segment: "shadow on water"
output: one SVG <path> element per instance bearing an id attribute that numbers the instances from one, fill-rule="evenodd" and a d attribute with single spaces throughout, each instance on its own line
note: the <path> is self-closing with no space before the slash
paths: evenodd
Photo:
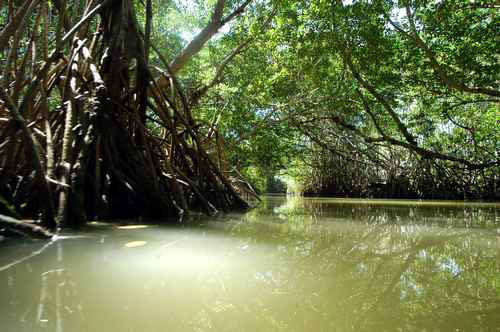
<path id="1" fill-rule="evenodd" d="M 500 331 L 500 206 L 496 204 L 371 200 L 351 200 L 269 197 L 257 208 L 245 214 L 230 214 L 212 218 L 199 217 L 182 227 L 165 227 L 153 225 L 113 225 L 96 223 L 76 236 L 69 236 L 53 243 L 29 242 L 0 242 L 0 318 L 3 331 L 326 331 Z"/>

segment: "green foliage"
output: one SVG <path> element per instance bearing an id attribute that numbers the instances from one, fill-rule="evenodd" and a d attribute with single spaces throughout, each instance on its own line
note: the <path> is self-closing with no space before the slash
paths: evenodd
<path id="1" fill-rule="evenodd" d="M 265 191 L 267 179 L 279 173 L 286 174 L 291 191 L 300 191 L 313 182 L 319 163 L 313 163 L 315 155 L 341 154 L 368 164 L 383 179 L 388 180 L 388 169 L 419 167 L 421 159 L 432 164 L 428 172 L 458 178 L 465 174 L 485 190 L 494 191 L 500 146 L 499 112 L 500 68 L 498 49 L 498 33 L 500 26 L 499 8 L 491 8 L 491 2 L 368 0 L 340 1 L 313 0 L 297 1 L 253 1 L 243 14 L 223 28 L 177 75 L 188 94 L 189 102 L 194 100 L 196 91 L 213 80 L 221 63 L 241 44 L 249 44 L 228 63 L 220 83 L 213 86 L 192 110 L 201 132 L 216 130 L 225 149 L 227 164 L 246 176 L 261 191 Z M 209 21 L 215 1 L 153 0 L 152 42 L 170 62 Z M 143 29 L 146 22 L 144 1 L 134 1 L 139 23 Z M 146 126 L 158 136 L 163 129 L 160 122 L 148 121 Z M 154 52 L 150 52 L 150 65 L 162 68 L 163 64 Z M 226 2 L 224 14 L 228 14 L 244 1 Z M 367 168 L 365 164 L 352 161 L 344 165 L 350 168 Z M 6 6 L 0 9 L 0 24 L 6 23 Z M 475 173 L 467 171 L 470 165 L 486 165 Z M 49 100 L 51 108 L 61 102 L 55 94 Z M 405 155 L 396 161 L 389 162 L 392 153 Z M 73 1 L 76 11 L 85 1 Z M 405 130 L 416 142 L 408 141 Z M 393 149 L 394 141 L 404 144 Z M 53 10 L 54 2 L 50 1 L 48 6 Z M 393 174 L 414 174 L 398 171 Z"/>
<path id="2" fill-rule="evenodd" d="M 464 174 L 471 165 L 485 165 L 486 173 L 498 171 L 499 128 L 498 123 L 499 104 L 498 99 L 500 76 L 497 33 L 500 23 L 496 9 L 457 1 L 434 2 L 358 1 L 343 5 L 339 2 L 314 0 L 282 2 L 270 27 L 258 36 L 242 57 L 236 58 L 226 75 L 225 85 L 210 96 L 224 96 L 229 90 L 238 97 L 229 102 L 221 121 L 226 142 L 238 142 L 229 146 L 232 163 L 245 167 L 252 165 L 266 169 L 288 168 L 299 180 L 313 171 L 304 167 L 292 167 L 291 161 L 309 163 L 307 151 L 311 151 L 311 141 L 325 149 L 345 150 L 352 143 L 360 153 L 370 148 L 374 155 L 381 153 L 380 144 L 389 150 L 394 141 L 407 145 L 409 159 L 435 159 L 452 174 Z M 370 164 L 382 172 L 387 164 L 379 161 Z M 496 179 L 486 175 L 482 180 L 492 186 Z M 338 147 L 333 142 L 340 136 L 347 139 Z M 339 120 L 354 128 L 355 132 L 340 126 Z M 403 127 L 416 142 L 407 141 Z M 423 47 L 413 36 L 413 25 Z M 378 144 L 366 144 L 367 138 L 377 140 Z M 350 167 L 364 167 L 354 162 Z M 358 139 L 349 138 L 353 133 Z"/>
<path id="3" fill-rule="evenodd" d="M 352 160 L 362 160 L 375 170 L 363 173 L 374 181 L 389 181 L 389 174 L 412 175 L 421 161 L 430 160 L 429 175 L 446 174 L 459 182 L 459 177 L 475 178 L 478 190 L 495 191 L 500 133 L 498 124 L 500 68 L 497 32 L 500 28 L 498 10 L 489 6 L 490 2 L 471 3 L 456 0 L 442 1 L 419 1 L 369 0 L 341 1 L 309 0 L 304 1 L 255 1 L 238 19 L 222 29 L 188 64 L 178 76 L 189 91 L 195 91 L 212 80 L 220 63 L 240 45 L 248 41 L 248 46 L 227 65 L 221 83 L 212 87 L 192 112 L 203 130 L 217 129 L 226 151 L 227 163 L 241 172 L 261 191 L 265 191 L 267 178 L 281 172 L 286 173 L 291 191 L 300 191 L 314 183 L 319 164 L 314 161 L 314 154 L 336 153 L 353 159 L 342 167 L 364 169 L 366 165 Z M 215 1 L 162 0 L 153 2 L 153 42 L 168 60 L 172 59 L 192 37 L 206 25 Z M 140 24 L 145 25 L 143 5 L 136 1 Z M 230 1 L 224 9 L 229 12 L 238 6 L 242 1 Z M 480 174 L 467 171 L 470 165 L 488 165 L 480 168 Z M 157 66 L 160 62 L 156 55 L 151 53 L 151 63 Z M 408 168 L 405 172 L 386 169 Z M 395 143 L 408 151 L 391 147 Z M 400 157 L 391 160 L 393 153 Z M 149 123 L 153 128 L 159 124 Z"/>

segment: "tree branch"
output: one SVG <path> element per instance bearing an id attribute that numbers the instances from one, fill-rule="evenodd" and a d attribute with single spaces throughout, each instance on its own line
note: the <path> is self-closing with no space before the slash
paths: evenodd
<path id="1" fill-rule="evenodd" d="M 456 82 L 453 78 L 446 74 L 446 72 L 438 62 L 432 49 L 422 40 L 417 31 L 413 15 L 408 4 L 406 7 L 406 12 L 410 26 L 411 32 L 409 33 L 405 31 L 390 19 L 388 19 L 389 23 L 399 32 L 408 39 L 412 40 L 416 46 L 422 50 L 427 58 L 430 62 L 431 66 L 440 79 L 443 84 L 449 88 L 460 91 L 477 94 L 481 94 L 496 97 L 500 97 L 500 91 L 488 88 L 480 87 L 470 87 L 461 82 Z"/>
<path id="2" fill-rule="evenodd" d="M 210 21 L 207 26 L 200 31 L 184 48 L 180 53 L 170 64 L 170 68 L 173 73 L 176 74 L 183 68 L 190 59 L 200 51 L 207 41 L 211 39 L 218 31 L 221 27 L 229 22 L 242 13 L 247 6 L 252 0 L 248 0 L 246 1 L 234 11 L 225 18 L 222 18 L 225 0 L 218 0 L 214 8 Z"/>

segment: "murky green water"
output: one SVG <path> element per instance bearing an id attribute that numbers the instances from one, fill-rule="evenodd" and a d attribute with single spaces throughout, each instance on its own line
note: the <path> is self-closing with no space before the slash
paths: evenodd
<path id="1" fill-rule="evenodd" d="M 151 226 L 137 227 L 95 224 L 76 238 L 68 238 L 47 244 L 40 242 L 0 242 L 0 332 L 40 331 L 104 331 L 460 331 L 500 331 L 500 205 L 435 202 L 268 198 L 260 207 L 245 214 L 233 214 L 202 221 L 201 225 L 178 227 Z"/>

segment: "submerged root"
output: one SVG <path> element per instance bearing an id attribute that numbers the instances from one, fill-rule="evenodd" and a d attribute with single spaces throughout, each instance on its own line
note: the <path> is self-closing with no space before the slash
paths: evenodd
<path id="1" fill-rule="evenodd" d="M 17 234 L 34 238 L 45 239 L 50 239 L 55 235 L 43 227 L 36 224 L 32 222 L 18 220 L 14 218 L 3 215 L 0 215 L 0 226 Z"/>

